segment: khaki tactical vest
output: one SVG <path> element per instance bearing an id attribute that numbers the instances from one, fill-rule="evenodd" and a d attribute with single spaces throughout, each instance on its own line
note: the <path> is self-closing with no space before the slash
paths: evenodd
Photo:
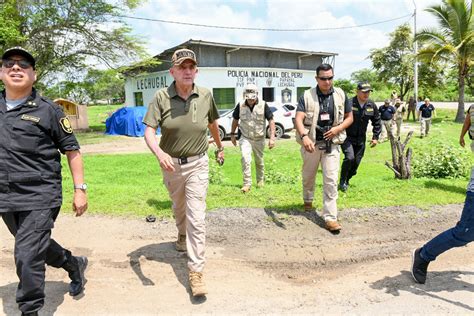
<path id="1" fill-rule="evenodd" d="M 303 121 L 305 132 L 314 143 L 315 141 L 315 132 L 318 118 L 319 114 L 319 100 L 317 96 L 316 88 L 312 88 L 304 91 L 305 113 L 305 117 Z M 344 111 L 345 95 L 342 89 L 334 87 L 334 91 L 333 96 L 335 109 L 334 110 L 334 119 L 333 126 L 339 125 L 343 122 L 344 118 Z M 332 141 L 335 144 L 341 144 L 345 141 L 346 137 L 346 131 L 344 130 L 333 138 Z M 304 143 L 298 135 L 295 140 L 301 145 Z"/>
<path id="2" fill-rule="evenodd" d="M 261 139 L 265 137 L 265 112 L 264 114 L 265 106 L 265 102 L 258 99 L 258 103 L 253 106 L 253 111 L 250 110 L 249 106 L 246 105 L 245 100 L 240 101 L 239 105 L 240 109 L 240 121 L 239 125 L 241 132 L 244 137 L 248 139 L 253 140 Z"/>

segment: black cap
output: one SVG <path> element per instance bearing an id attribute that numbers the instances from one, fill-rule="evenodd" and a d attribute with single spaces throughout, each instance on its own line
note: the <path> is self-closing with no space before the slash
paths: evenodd
<path id="1" fill-rule="evenodd" d="M 359 82 L 357 86 L 357 90 L 360 90 L 364 92 L 370 91 L 374 91 L 373 90 L 368 82 Z"/>
<path id="2" fill-rule="evenodd" d="M 2 60 L 8 59 L 10 57 L 16 55 L 24 57 L 27 60 L 32 64 L 33 70 L 35 67 L 35 60 L 33 56 L 28 51 L 21 47 L 18 46 L 7 49 L 6 52 L 5 50 L 2 56 Z"/>

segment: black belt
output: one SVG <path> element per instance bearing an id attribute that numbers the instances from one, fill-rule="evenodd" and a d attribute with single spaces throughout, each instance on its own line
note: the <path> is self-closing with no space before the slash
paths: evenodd
<path id="1" fill-rule="evenodd" d="M 172 158 L 174 162 L 180 164 L 178 165 L 183 165 L 199 159 L 205 156 L 206 154 L 205 152 L 194 156 L 184 157 L 177 157 L 179 158 L 172 157 Z"/>

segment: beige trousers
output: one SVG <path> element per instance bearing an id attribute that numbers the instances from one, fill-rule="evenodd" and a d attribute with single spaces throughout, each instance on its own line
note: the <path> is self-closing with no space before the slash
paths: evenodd
<path id="1" fill-rule="evenodd" d="M 340 159 L 340 146 L 333 144 L 331 153 L 325 153 L 324 150 L 319 149 L 317 144 L 314 153 L 307 152 L 302 146 L 301 149 L 301 153 L 303 161 L 302 173 L 303 193 L 303 198 L 304 202 L 312 202 L 314 198 L 315 182 L 316 174 L 320 163 L 321 165 L 323 180 L 323 200 L 322 215 L 325 221 L 331 220 L 332 221 L 337 220 L 337 204 L 338 192 L 337 187 Z"/>
<path id="2" fill-rule="evenodd" d="M 421 136 L 425 136 L 428 135 L 430 129 L 431 123 L 431 118 L 425 118 L 421 117 L 420 120 L 420 130 Z"/>
<path id="3" fill-rule="evenodd" d="M 394 135 L 398 138 L 400 137 L 401 133 L 401 128 L 403 121 L 403 119 L 401 118 L 395 120 L 396 124 L 396 135 Z"/>
<path id="4" fill-rule="evenodd" d="M 163 177 L 163 181 L 168 191 L 172 202 L 172 206 L 179 234 L 187 236 L 186 241 L 188 260 L 188 267 L 191 271 L 202 272 L 205 262 L 205 243 L 206 233 L 205 224 L 206 198 L 208 186 L 209 168 L 208 164 L 209 158 L 205 155 L 201 158 L 183 165 L 174 164 L 175 170 L 173 173 L 162 169 Z"/>
<path id="5" fill-rule="evenodd" d="M 257 140 L 253 140 L 246 138 L 242 136 L 239 140 L 240 147 L 242 156 L 241 161 L 243 177 L 243 186 L 251 186 L 252 182 L 251 172 L 252 152 L 255 160 L 256 172 L 256 177 L 257 183 L 264 180 L 264 161 L 263 159 L 265 143 L 265 138 Z"/>
<path id="6" fill-rule="evenodd" d="M 380 138 L 380 141 L 385 141 L 386 139 L 390 139 L 390 135 L 394 135 L 394 121 L 392 120 L 382 120 L 382 130 Z"/>

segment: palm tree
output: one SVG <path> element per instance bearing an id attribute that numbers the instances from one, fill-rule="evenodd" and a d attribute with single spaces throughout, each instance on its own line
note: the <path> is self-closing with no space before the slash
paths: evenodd
<path id="1" fill-rule="evenodd" d="M 445 62 L 452 65 L 457 68 L 458 78 L 458 91 L 459 95 L 457 112 L 455 122 L 463 122 L 464 118 L 464 95 L 466 78 L 473 63 L 474 51 L 474 21 L 472 20 L 473 8 L 470 2 L 462 0 L 443 0 L 441 5 L 434 5 L 425 10 L 431 13 L 437 18 L 439 24 L 439 28 L 425 28 L 415 35 L 415 40 L 420 41 L 422 45 L 418 55 L 420 59 L 428 62 L 437 61 Z"/>

